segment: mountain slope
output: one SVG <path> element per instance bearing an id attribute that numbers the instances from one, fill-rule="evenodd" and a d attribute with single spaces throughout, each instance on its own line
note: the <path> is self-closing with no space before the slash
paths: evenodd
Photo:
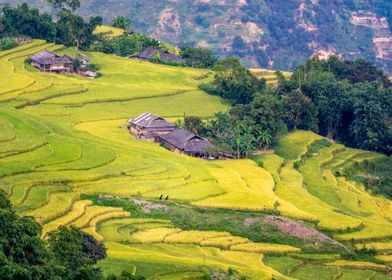
<path id="1" fill-rule="evenodd" d="M 108 24 L 116 15 L 125 15 L 131 18 L 134 29 L 147 33 L 174 44 L 189 44 L 210 47 L 221 55 L 239 55 L 248 66 L 279 69 L 292 69 L 313 54 L 318 54 L 322 57 L 332 54 L 337 54 L 347 58 L 363 57 L 375 62 L 389 72 L 392 72 L 392 2 L 376 0 L 294 0 L 290 1 L 278 0 L 167 0 L 157 1 L 123 0 L 116 1 L 86 0 L 78 12 L 84 16 L 101 15 Z M 30 3 L 42 8 L 47 8 L 46 2 L 41 0 L 29 0 Z M 21 1 L 12 0 L 13 5 Z"/>

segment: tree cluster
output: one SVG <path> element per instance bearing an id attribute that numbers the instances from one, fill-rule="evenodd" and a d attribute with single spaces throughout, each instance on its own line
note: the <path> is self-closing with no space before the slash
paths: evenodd
<path id="1" fill-rule="evenodd" d="M 372 64 L 364 60 L 346 61 L 333 57 L 325 61 L 314 58 L 299 66 L 288 81 L 280 72 L 276 72 L 278 83 L 277 87 L 266 86 L 265 81 L 257 79 L 233 57 L 217 63 L 215 78 L 212 83 L 202 85 L 201 88 L 208 92 L 232 101 L 234 107 L 227 113 L 219 113 L 215 119 L 209 122 L 206 134 L 219 146 L 235 154 L 239 157 L 250 156 L 254 150 L 269 146 L 264 139 L 267 134 L 272 141 L 280 132 L 284 132 L 288 129 L 303 129 L 310 130 L 341 142 L 347 146 L 376 151 L 388 154 L 392 154 L 392 86 L 386 75 Z"/>
<path id="2" fill-rule="evenodd" d="M 218 58 L 217 57 L 213 55 L 213 53 L 210 49 L 198 47 L 196 48 L 188 46 L 183 46 L 185 47 L 181 47 L 180 52 L 181 57 L 185 60 L 187 66 L 197 68 L 210 68 L 214 67 L 218 60 Z"/>
<path id="3" fill-rule="evenodd" d="M 0 280 L 27 279 L 35 280 L 60 279 L 70 280 L 87 279 L 85 280 L 105 279 L 99 270 L 94 267 L 97 261 L 106 257 L 106 249 L 103 244 L 95 240 L 92 236 L 82 232 L 78 229 L 74 227 L 61 227 L 56 231 L 50 233 L 47 240 L 41 239 L 42 229 L 40 225 L 32 218 L 19 216 L 13 210 L 10 202 L 5 192 L 0 190 Z M 125 272 L 118 276 L 110 276 L 106 279 L 117 280 L 145 279 L 142 277 L 136 277 L 129 273 Z"/>
<path id="4" fill-rule="evenodd" d="M 76 46 L 83 49 L 88 48 L 95 40 L 93 33 L 96 26 L 102 23 L 102 17 L 93 17 L 87 22 L 80 16 L 73 13 L 73 11 L 78 5 L 78 1 L 48 1 L 58 10 L 56 22 L 49 13 L 40 13 L 38 9 L 29 7 L 26 3 L 21 4 L 13 8 L 8 5 L 4 5 L 0 19 L 0 25 L 4 27 L 0 31 L 0 37 L 13 36 L 29 36 L 38 39 L 43 39 L 49 42 L 61 43 L 67 46 Z"/>
<path id="5" fill-rule="evenodd" d="M 332 57 L 325 61 L 313 58 L 304 65 L 298 67 L 289 81 L 280 80 L 278 94 L 282 96 L 290 96 L 294 99 L 293 92 L 300 90 L 303 94 L 302 98 L 296 97 L 296 102 L 303 102 L 305 97 L 312 102 L 307 105 L 307 110 L 301 113 L 296 124 L 301 128 L 309 129 L 339 141 L 348 146 L 390 154 L 392 153 L 392 85 L 385 74 L 369 62 L 362 60 L 349 61 L 341 60 L 336 57 Z M 289 117 L 293 118 L 299 115 L 293 112 Z M 288 123 L 289 127 L 296 127 Z"/>
<path id="6" fill-rule="evenodd" d="M 140 33 L 134 33 L 130 35 L 125 34 L 116 38 L 110 39 L 106 38 L 103 36 L 98 37 L 96 42 L 91 46 L 91 50 L 111 54 L 115 54 L 121 56 L 127 56 L 135 54 L 144 50 L 149 47 L 161 48 L 159 41 L 153 38 Z"/>
<path id="7" fill-rule="evenodd" d="M 217 95 L 225 99 L 229 100 L 234 104 L 247 104 L 251 102 L 256 94 L 265 88 L 265 80 L 258 80 L 248 69 L 241 65 L 240 61 L 236 57 L 231 57 L 217 62 L 214 68 L 215 72 L 214 81 L 208 84 L 203 84 L 199 87 L 211 94 Z"/>

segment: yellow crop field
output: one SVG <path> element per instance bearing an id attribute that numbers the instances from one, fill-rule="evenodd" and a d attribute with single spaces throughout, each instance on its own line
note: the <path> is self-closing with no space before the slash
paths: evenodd
<path id="1" fill-rule="evenodd" d="M 332 262 L 328 258 L 314 259 L 291 255 L 301 250 L 294 236 L 279 241 L 287 244 L 256 242 L 271 237 L 273 242 L 282 236 L 278 226 L 265 227 L 263 220 L 268 214 L 302 220 L 300 224 L 312 229 L 322 231 L 351 250 L 365 246 L 378 252 L 375 262 L 390 262 L 392 230 L 392 204 L 390 200 L 367 192 L 363 186 L 337 174 L 347 166 L 369 159 L 380 157 L 379 154 L 353 149 L 334 143 L 310 155 L 309 148 L 323 137 L 308 131 L 299 130 L 280 136 L 274 148 L 275 154 L 261 155 L 253 160 L 208 161 L 172 153 L 159 145 L 136 139 L 127 131 L 127 120 L 143 112 L 150 112 L 173 121 L 183 118 L 184 114 L 198 116 L 204 119 L 212 118 L 216 112 L 229 110 L 230 104 L 216 96 L 209 95 L 199 89 L 199 84 L 209 79 L 196 80 L 208 70 L 154 64 L 100 53 L 84 52 L 99 68 L 100 78 L 88 79 L 76 75 L 43 73 L 24 62 L 29 56 L 43 50 L 76 56 L 76 49 L 35 40 L 31 43 L 0 53 L 0 187 L 8 193 L 17 213 L 32 216 L 41 224 L 43 237 L 62 225 L 75 225 L 106 244 L 109 257 L 99 263 L 105 274 L 118 273 L 125 269 L 150 279 L 176 279 L 181 274 L 198 277 L 211 269 L 232 270 L 251 279 L 264 279 L 292 277 L 304 278 L 319 273 L 327 278 L 372 275 L 377 279 L 382 276 L 383 265 L 375 263 L 352 262 L 342 259 Z M 119 208 L 99 205 L 101 198 L 123 199 L 136 205 L 136 213 Z M 222 213 L 242 216 L 243 220 L 225 220 L 215 228 L 205 216 L 214 212 L 213 219 L 218 219 Z M 120 36 L 124 31 L 102 26 L 96 32 L 111 37 Z M 286 258 L 300 260 L 301 267 L 291 274 L 284 265 Z M 272 254 L 278 259 L 276 269 L 263 263 L 263 254 Z M 274 83 L 271 71 L 255 70 L 258 75 Z M 133 200 L 146 201 L 151 204 L 152 212 L 137 203 Z M 257 220 L 257 225 L 247 225 L 246 218 Z M 232 227 L 242 228 L 251 234 L 241 234 Z M 313 246 L 318 246 L 318 240 L 304 240 Z M 206 219 L 205 225 L 194 223 L 196 219 Z M 168 201 L 159 201 L 160 195 L 168 196 Z M 171 210 L 179 206 L 182 211 L 173 214 Z M 179 220 L 189 211 L 196 214 Z M 303 260 L 318 263 L 304 265 Z M 258 231 L 260 227 L 260 235 L 251 235 Z"/>
<path id="2" fill-rule="evenodd" d="M 110 26 L 101 25 L 101 26 L 96 27 L 96 28 L 93 33 L 94 34 L 99 35 L 97 34 L 102 35 L 106 37 L 113 38 L 120 36 L 124 34 L 124 30 L 123 29 Z"/>
<path id="3" fill-rule="evenodd" d="M 392 255 L 378 255 L 377 254 L 376 259 L 386 263 L 392 263 Z"/>
<path id="4" fill-rule="evenodd" d="M 343 267 L 352 268 L 366 269 L 381 270 L 385 270 L 387 266 L 373 263 L 358 261 L 336 260 L 338 261 L 331 262 L 326 264 L 326 265 Z"/>
<path id="5" fill-rule="evenodd" d="M 246 243 L 242 244 L 239 244 L 231 246 L 230 249 L 236 251 L 241 251 L 266 254 L 267 253 L 277 253 L 275 254 L 284 253 L 288 253 L 299 252 L 300 250 L 301 249 L 292 246 L 275 244 L 261 243 Z"/>
<path id="6" fill-rule="evenodd" d="M 167 243 L 182 243 L 189 244 L 187 243 L 199 244 L 203 241 L 212 238 L 229 236 L 231 234 L 223 232 L 205 231 L 183 231 L 173 234 L 171 234 L 165 237 L 164 240 Z"/>
<path id="7" fill-rule="evenodd" d="M 175 228 L 161 228 L 157 227 L 159 228 L 154 228 L 143 231 L 139 231 L 133 234 L 132 233 L 132 237 L 138 242 L 145 243 L 157 243 L 164 242 L 165 239 L 169 236 L 177 233 L 181 231 L 181 229 Z"/>
<path id="8" fill-rule="evenodd" d="M 361 249 L 364 248 L 373 249 L 377 251 L 388 251 L 392 250 L 392 242 L 365 242 L 361 244 L 361 243 L 356 244 L 357 249 Z"/>
<path id="9" fill-rule="evenodd" d="M 222 236 L 224 237 L 219 237 L 209 238 L 200 242 L 200 245 L 205 246 L 217 247 L 219 248 L 226 249 L 230 249 L 231 246 L 239 244 L 246 243 L 250 242 L 249 239 L 241 237 L 233 236 Z"/>
<path id="10" fill-rule="evenodd" d="M 87 200 L 80 200 L 75 202 L 70 211 L 63 216 L 55 220 L 48 223 L 43 226 L 43 235 L 46 236 L 46 234 L 52 231 L 57 229 L 59 226 L 63 225 L 67 225 L 79 218 L 81 216 L 82 216 L 87 206 L 91 205 L 92 203 L 91 201 Z"/>

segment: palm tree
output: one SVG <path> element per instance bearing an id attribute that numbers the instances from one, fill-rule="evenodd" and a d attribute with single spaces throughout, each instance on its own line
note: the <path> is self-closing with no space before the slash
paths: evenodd
<path id="1" fill-rule="evenodd" d="M 272 137 L 269 131 L 270 130 L 260 130 L 262 131 L 258 131 L 259 136 L 258 134 L 257 140 L 260 148 L 264 148 L 265 149 L 269 147 L 272 142 Z"/>

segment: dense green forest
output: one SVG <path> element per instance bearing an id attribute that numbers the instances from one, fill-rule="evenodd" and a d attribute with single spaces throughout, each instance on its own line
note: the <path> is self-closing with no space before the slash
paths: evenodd
<path id="1" fill-rule="evenodd" d="M 220 96 L 231 101 L 235 106 L 227 113 L 220 113 L 216 115 L 216 119 L 204 124 L 205 128 L 200 128 L 199 122 L 192 120 L 185 120 L 184 126 L 201 131 L 206 135 L 212 136 L 216 143 L 228 152 L 249 156 L 254 151 L 260 148 L 260 143 L 268 147 L 274 138 L 290 129 L 303 129 L 310 130 L 342 143 L 348 146 L 390 154 L 392 153 L 392 86 L 387 76 L 380 70 L 365 60 L 345 61 L 333 56 L 327 60 L 320 60 L 316 57 L 297 67 L 290 79 L 286 79 L 280 72 L 276 72 L 278 83 L 277 87 L 270 87 L 262 80 L 256 79 L 251 72 L 241 65 L 238 59 L 232 58 L 220 61 L 215 67 L 216 72 L 214 81 L 200 86 L 204 90 L 212 94 Z"/>

